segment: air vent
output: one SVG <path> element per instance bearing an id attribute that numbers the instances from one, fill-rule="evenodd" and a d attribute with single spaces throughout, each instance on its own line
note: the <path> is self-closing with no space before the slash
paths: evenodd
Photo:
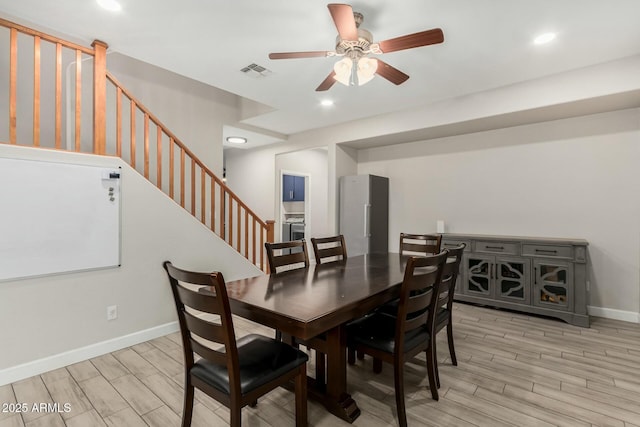
<path id="1" fill-rule="evenodd" d="M 248 76 L 255 78 L 265 77 L 272 73 L 271 71 L 260 65 L 253 63 L 239 70 Z"/>

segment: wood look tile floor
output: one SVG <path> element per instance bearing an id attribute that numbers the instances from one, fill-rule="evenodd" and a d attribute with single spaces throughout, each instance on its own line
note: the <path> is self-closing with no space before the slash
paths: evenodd
<path id="1" fill-rule="evenodd" d="M 459 364 L 456 368 L 450 364 L 445 333 L 439 334 L 438 341 L 441 385 L 439 402 L 432 401 L 426 378 L 424 354 L 405 366 L 405 382 L 408 422 L 412 426 L 640 426 L 640 325 L 592 317 L 592 326 L 588 329 L 572 326 L 563 322 L 464 304 L 456 304 L 454 315 L 455 342 Z M 69 404 L 71 411 L 52 412 L 0 413 L 0 427 L 72 426 L 77 427 L 106 426 L 180 426 L 183 388 L 182 358 L 179 334 L 175 333 L 31 378 L 0 387 L 0 402 Z M 385 364 L 382 374 L 372 374 L 370 357 L 348 368 L 348 388 L 363 413 L 352 425 L 372 427 L 396 425 L 392 367 Z M 280 427 L 294 425 L 293 393 L 278 388 L 260 400 L 257 408 L 243 408 L 243 425 Z M 228 410 L 202 393 L 197 392 L 192 426 L 223 426 L 228 424 Z M 322 406 L 309 401 L 309 421 L 311 426 L 339 426 L 348 424 L 326 412 Z M 237 335 L 252 332 L 272 336 L 274 331 L 239 318 L 234 318 Z"/>

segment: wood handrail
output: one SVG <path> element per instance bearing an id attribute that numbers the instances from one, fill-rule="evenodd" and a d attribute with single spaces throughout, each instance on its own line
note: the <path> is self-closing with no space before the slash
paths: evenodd
<path id="1" fill-rule="evenodd" d="M 263 227 L 267 227 L 267 222 L 260 219 L 260 217 L 254 212 L 220 179 L 171 131 L 137 98 L 127 89 L 122 85 L 114 75 L 107 71 L 106 73 L 107 79 L 111 81 L 115 86 L 121 90 L 122 94 L 134 102 L 137 107 L 144 113 L 157 125 L 161 127 L 163 132 L 169 136 L 177 146 L 184 150 L 185 154 L 195 160 L 196 164 L 202 169 L 220 185 L 242 208 L 248 211 L 250 215 L 254 216 Z"/>
<path id="2" fill-rule="evenodd" d="M 59 38 L 24 26 L 2 18 L 0 18 L 0 25 L 9 28 L 13 28 L 20 32 L 33 36 L 39 37 L 43 40 L 46 40 L 53 43 L 59 43 L 62 45 L 71 49 L 78 50 L 88 55 L 92 56 L 96 53 L 92 49 L 70 42 L 64 40 Z"/>

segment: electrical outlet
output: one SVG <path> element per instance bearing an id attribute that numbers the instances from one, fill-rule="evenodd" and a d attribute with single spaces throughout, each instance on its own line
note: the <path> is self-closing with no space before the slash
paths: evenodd
<path id="1" fill-rule="evenodd" d="M 117 311 L 117 305 L 107 306 L 107 320 L 113 320 L 117 319 L 118 314 Z"/>

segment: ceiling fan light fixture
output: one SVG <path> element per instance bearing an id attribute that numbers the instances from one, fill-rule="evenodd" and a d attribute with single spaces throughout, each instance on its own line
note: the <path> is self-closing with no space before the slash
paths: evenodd
<path id="1" fill-rule="evenodd" d="M 348 86 L 350 85 L 352 68 L 353 68 L 353 62 L 349 57 L 345 57 L 334 64 L 334 70 L 335 74 L 334 79 L 344 85 Z"/>
<path id="2" fill-rule="evenodd" d="M 358 83 L 360 86 L 365 84 L 372 80 L 375 75 L 377 68 L 378 64 L 377 60 L 371 58 L 363 57 L 358 60 L 357 69 Z"/>

